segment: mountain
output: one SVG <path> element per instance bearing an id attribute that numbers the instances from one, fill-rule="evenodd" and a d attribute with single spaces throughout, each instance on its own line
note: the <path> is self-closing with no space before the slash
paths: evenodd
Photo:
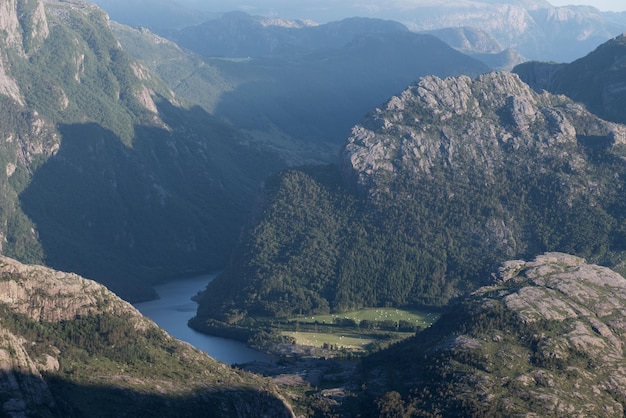
<path id="1" fill-rule="evenodd" d="M 621 417 L 624 412 L 624 382 L 626 378 L 623 352 L 624 340 L 624 317 L 622 308 L 626 300 L 626 279 L 607 268 L 587 263 L 583 259 L 560 253 L 546 253 L 530 261 L 517 260 L 504 263 L 493 276 L 488 286 L 480 288 L 426 331 L 365 361 L 363 382 L 363 416 L 380 416 L 386 411 L 395 411 L 398 416 L 430 417 L 437 410 L 437 416 L 562 416 L 567 415 Z"/>
<path id="2" fill-rule="evenodd" d="M 2 3 L 0 51 L 1 154 L 0 186 L 3 190 L 0 205 L 0 228 L 2 253 L 23 261 L 41 263 L 66 271 L 73 271 L 105 283 L 125 298 L 137 300 L 155 296 L 149 286 L 161 280 L 219 269 L 227 262 L 263 177 L 286 165 L 275 152 L 212 117 L 199 107 L 186 105 L 156 76 L 124 51 L 111 31 L 106 13 L 92 4 L 80 1 L 65 2 L 16 0 Z"/>
<path id="3" fill-rule="evenodd" d="M 593 112 L 605 119 L 620 123 L 626 123 L 626 116 L 623 111 L 626 104 L 626 95 L 623 90 L 626 85 L 626 35 L 621 35 L 601 45 L 586 56 L 566 65 L 559 65 L 551 63 L 530 62 L 516 67 L 514 71 L 535 89 L 544 89 L 557 94 L 564 94 L 579 102 L 583 103 Z"/>
<path id="4" fill-rule="evenodd" d="M 423 32 L 435 36 L 457 50 L 473 57 L 486 64 L 491 68 L 495 70 L 512 70 L 514 66 L 525 61 L 525 58 L 517 51 L 509 48 L 507 49 L 492 35 L 480 29 L 469 27 L 455 27 L 453 28 L 444 28 Z"/>
<path id="5" fill-rule="evenodd" d="M 213 52 L 229 50 L 229 41 L 248 39 L 277 48 L 274 55 L 260 47 L 260 51 L 271 55 L 255 58 L 242 41 L 241 58 L 209 58 L 185 53 L 174 44 L 146 30 L 140 31 L 117 26 L 115 31 L 125 49 L 159 74 L 178 95 L 203 106 L 208 112 L 247 132 L 258 140 L 270 144 L 282 152 L 294 163 L 334 161 L 340 147 L 351 128 L 365 113 L 422 76 L 430 74 L 445 76 L 463 74 L 476 75 L 489 70 L 485 65 L 454 50 L 432 36 L 412 33 L 396 23 L 372 19 L 349 19 L 313 27 L 291 28 L 262 26 L 259 18 L 235 13 L 211 24 L 220 27 L 235 19 L 237 23 L 226 37 L 213 34 L 194 39 L 197 45 L 215 45 Z M 274 44 L 266 39 L 273 39 L 280 32 L 294 41 Z M 209 30 L 208 22 L 202 30 Z"/>
<path id="6" fill-rule="evenodd" d="M 325 48 L 338 48 L 352 41 L 356 36 L 369 33 L 405 32 L 409 30 L 400 23 L 379 19 L 361 18 L 355 17 L 320 25 L 310 21 L 278 19 L 252 15 L 242 12 L 229 12 L 198 25 L 189 26 L 167 34 L 167 38 L 172 40 L 182 47 L 195 52 L 204 57 L 224 57 L 239 58 L 250 57 L 254 58 L 278 55 L 297 55 Z"/>
<path id="7" fill-rule="evenodd" d="M 554 7 L 544 0 L 516 1 L 468 1 L 454 3 L 439 1 L 416 2 L 401 10 L 396 10 L 392 7 L 383 7 L 376 10 L 378 17 L 396 20 L 406 25 L 412 31 L 422 31 L 449 28 L 463 28 L 470 27 L 485 32 L 502 44 L 503 49 L 514 49 L 527 59 L 566 62 L 572 61 L 590 51 L 598 45 L 623 32 L 625 27 L 624 13 L 604 13 L 594 8 L 581 6 Z"/>
<path id="8" fill-rule="evenodd" d="M 254 212 L 257 216 L 230 266 L 208 286 L 201 298 L 196 324 L 206 320 L 246 326 L 253 317 L 279 317 L 378 306 L 441 306 L 482 285 L 493 265 L 506 260 L 551 251 L 563 251 L 618 266 L 626 243 L 623 188 L 626 171 L 623 155 L 626 127 L 601 120 L 567 97 L 535 92 L 514 73 L 489 73 L 474 79 L 465 76 L 443 79 L 428 76 L 375 110 L 352 130 L 337 166 L 288 169 L 267 182 Z"/>
<path id="9" fill-rule="evenodd" d="M 626 13 L 604 12 L 588 6 L 575 6 L 555 7 L 545 0 L 515 0 L 499 1 L 479 0 L 452 2 L 444 0 L 413 1 L 401 3 L 368 1 L 342 4 L 330 0 L 301 1 L 295 6 L 284 2 L 250 1 L 239 4 L 231 2 L 213 2 L 209 5 L 205 3 L 188 1 L 176 2 L 176 7 L 185 6 L 187 10 L 196 10 L 195 16 L 188 20 L 187 27 L 199 24 L 199 19 L 210 12 L 214 13 L 212 20 L 220 13 L 236 10 L 272 19 L 278 16 L 287 21 L 310 21 L 326 23 L 356 16 L 396 21 L 417 32 L 456 28 L 470 28 L 481 31 L 501 44 L 500 52 L 508 49 L 515 50 L 527 59 L 547 61 L 570 62 L 589 52 L 602 43 L 626 31 Z M 111 14 L 112 19 L 128 25 L 148 27 L 154 32 L 165 35 L 163 28 L 182 28 L 177 17 L 181 15 L 171 4 L 165 5 L 156 1 L 146 8 L 144 0 L 130 0 L 123 3 L 117 0 L 98 0 L 97 3 Z M 259 42 L 266 37 L 266 30 L 259 38 L 240 38 L 243 44 L 249 43 L 251 39 Z M 482 44 L 477 44 L 471 53 L 481 53 Z M 237 38 L 227 40 L 232 44 L 237 42 Z M 170 24 L 165 23 L 171 15 Z"/>
<path id="10" fill-rule="evenodd" d="M 0 257 L 0 367 L 0 405 L 3 416 L 64 417 L 159 416 L 163 417 L 204 416 L 229 417 L 254 416 L 293 417 L 293 413 L 274 385 L 265 379 L 220 364 L 202 352 L 173 338 L 103 286 L 74 274 L 61 272 L 38 266 L 25 265 L 5 257 Z"/>

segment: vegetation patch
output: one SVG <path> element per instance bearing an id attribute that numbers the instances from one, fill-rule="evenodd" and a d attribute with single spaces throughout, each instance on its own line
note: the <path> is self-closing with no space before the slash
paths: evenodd
<path id="1" fill-rule="evenodd" d="M 330 314 L 296 317 L 294 320 L 301 323 L 338 324 L 353 324 L 362 328 L 370 329 L 391 327 L 396 328 L 416 327 L 426 328 L 432 325 L 439 317 L 439 313 L 431 311 L 425 311 L 391 308 L 367 308 L 338 314 Z"/>
<path id="2" fill-rule="evenodd" d="M 298 345 L 319 347 L 337 349 L 349 349 L 366 350 L 368 346 L 378 340 L 371 336 L 363 335 L 358 333 L 348 334 L 341 334 L 321 333 L 309 332 L 287 331 L 282 334 L 293 339 Z"/>

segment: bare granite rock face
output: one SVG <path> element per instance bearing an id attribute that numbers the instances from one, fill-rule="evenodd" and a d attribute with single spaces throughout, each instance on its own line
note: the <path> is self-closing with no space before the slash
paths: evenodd
<path id="1" fill-rule="evenodd" d="M 389 100 L 385 106 L 377 109 L 359 125 L 355 126 L 342 154 L 342 169 L 347 178 L 354 179 L 361 187 L 370 190 L 388 190 L 388 174 L 407 172 L 424 181 L 432 180 L 436 169 L 454 170 L 457 176 L 468 176 L 472 167 L 479 167 L 486 182 L 498 181 L 496 172 L 519 155 L 532 153 L 538 156 L 537 169 L 540 169 L 542 159 L 555 158 L 567 158 L 575 172 L 582 173 L 588 170 L 587 163 L 575 152 L 571 152 L 579 136 L 599 136 L 609 138 L 614 146 L 624 141 L 624 126 L 602 121 L 565 97 L 544 93 L 539 95 L 513 73 L 497 72 L 483 75 L 474 80 L 466 76 L 442 79 L 433 76 L 424 78 L 420 82 Z M 591 185 L 582 185 L 571 192 L 577 194 L 590 189 Z"/>
<path id="2" fill-rule="evenodd" d="M 514 326 L 509 323 L 505 329 L 488 328 L 480 335 L 462 335 L 455 338 L 460 342 L 448 350 L 475 351 L 489 366 L 486 372 L 476 371 L 483 379 L 482 389 L 492 396 L 491 403 L 499 402 L 513 414 L 521 411 L 514 406 L 522 398 L 532 405 L 526 413 L 586 416 L 623 416 L 626 396 L 626 359 L 624 352 L 626 329 L 623 310 L 626 305 L 626 279 L 608 268 L 586 263 L 582 258 L 560 253 L 546 253 L 530 261 L 513 261 L 505 263 L 499 271 L 494 285 L 481 288 L 472 295 L 483 309 L 503 301 L 503 308 L 528 328 L 527 334 L 512 335 Z M 470 339 L 480 340 L 480 346 L 461 343 Z"/>
<path id="3" fill-rule="evenodd" d="M 30 52 L 37 49 L 49 35 L 49 29 L 44 8 L 43 0 L 5 0 L 0 5 L 0 30 L 5 33 L 4 41 L 8 47 L 18 52 L 19 54 L 26 55 Z"/>

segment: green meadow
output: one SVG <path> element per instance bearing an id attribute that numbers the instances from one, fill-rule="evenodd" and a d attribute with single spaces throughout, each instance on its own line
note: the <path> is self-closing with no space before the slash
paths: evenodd
<path id="1" fill-rule="evenodd" d="M 407 321 L 417 326 L 424 328 L 428 327 L 434 323 L 439 317 L 439 313 L 428 311 L 412 310 L 392 308 L 368 308 L 337 314 L 330 314 L 296 317 L 290 320 L 302 323 L 308 323 L 331 324 L 336 323 L 338 319 L 349 319 L 353 320 L 358 324 L 363 320 L 379 322 L 388 321 L 392 321 L 396 322 L 403 321 Z"/>
<path id="2" fill-rule="evenodd" d="M 368 308 L 343 313 L 293 317 L 283 324 L 284 328 L 280 331 L 281 335 L 292 338 L 299 345 L 317 347 L 333 347 L 337 349 L 368 351 L 381 343 L 404 339 L 414 335 L 416 330 L 426 328 L 433 324 L 439 317 L 439 313 L 428 311 L 388 308 Z M 415 330 L 405 330 L 408 323 Z"/>
<path id="3" fill-rule="evenodd" d="M 365 350 L 367 346 L 378 340 L 370 336 L 353 333 L 350 334 L 346 333 L 333 333 L 290 331 L 284 331 L 283 335 L 293 338 L 298 345 L 318 347 L 322 347 L 325 344 L 339 348 Z"/>

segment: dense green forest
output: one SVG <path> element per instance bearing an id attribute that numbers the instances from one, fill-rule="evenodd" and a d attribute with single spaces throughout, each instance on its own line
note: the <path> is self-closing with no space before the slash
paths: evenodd
<path id="1" fill-rule="evenodd" d="M 246 315 L 286 317 L 292 315 L 341 311 L 367 306 L 404 306 L 411 305 L 442 306 L 452 298 L 476 287 L 498 261 L 545 251 L 560 250 L 599 260 L 605 259 L 609 250 L 623 250 L 624 231 L 615 225 L 623 225 L 624 201 L 616 195 L 598 205 L 583 199 L 568 203 L 557 195 L 558 178 L 540 174 L 530 179 L 519 176 L 513 166 L 504 176 L 512 181 L 487 189 L 448 182 L 445 191 L 430 183 L 416 189 L 410 182 L 394 181 L 399 195 L 411 192 L 412 199 L 397 200 L 385 199 L 375 204 L 342 185 L 342 180 L 335 165 L 303 169 L 291 169 L 268 181 L 263 199 L 271 203 L 263 212 L 261 220 L 248 232 L 244 244 L 227 270 L 203 294 L 199 316 L 214 315 L 227 322 L 239 319 Z M 497 211 L 517 220 L 519 230 L 524 232 L 513 245 L 504 247 L 483 232 L 483 227 Z M 624 170 L 623 164 L 616 161 L 605 170 Z M 511 196 L 509 190 L 516 190 L 515 196 Z M 449 195 L 460 196 L 450 200 Z"/>

